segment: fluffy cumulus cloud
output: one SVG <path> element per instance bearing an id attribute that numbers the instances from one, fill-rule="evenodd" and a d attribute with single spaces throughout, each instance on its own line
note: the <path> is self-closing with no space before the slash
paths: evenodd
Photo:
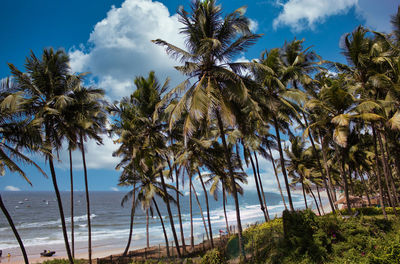
<path id="1" fill-rule="evenodd" d="M 172 67 L 178 64 L 166 55 L 164 48 L 151 43 L 151 40 L 159 38 L 167 41 L 177 46 L 184 48 L 184 41 L 179 32 L 182 25 L 178 22 L 177 14 L 171 15 L 166 6 L 159 2 L 148 0 L 127 0 L 118 8 L 113 6 L 104 19 L 96 24 L 87 44 L 69 50 L 72 70 L 76 72 L 91 72 L 93 77 L 97 82 L 98 86 L 106 90 L 109 97 L 113 99 L 118 99 L 131 93 L 133 89 L 133 79 L 139 75 L 147 75 L 149 71 L 154 70 L 161 81 L 170 76 L 173 83 L 178 83 L 183 77 Z"/>
<path id="2" fill-rule="evenodd" d="M 356 15 L 363 21 L 365 22 L 365 25 L 375 30 L 385 31 L 387 32 L 391 31 L 390 22 L 390 15 L 392 15 L 396 12 L 398 4 L 396 1 L 356 0 L 289 0 L 284 2 L 281 0 L 277 0 L 276 4 L 282 8 L 282 9 L 278 16 L 274 19 L 273 24 L 274 28 L 276 29 L 281 26 L 288 26 L 294 31 L 300 31 L 306 29 L 314 29 L 316 24 L 324 22 L 327 17 L 346 13 L 354 6 Z"/>
<path id="3" fill-rule="evenodd" d="M 285 3 L 278 1 L 278 4 L 282 6 L 282 10 L 278 17 L 274 19 L 273 24 L 275 29 L 280 26 L 287 26 L 291 27 L 295 31 L 299 31 L 304 29 L 309 28 L 313 29 L 316 23 L 323 22 L 326 17 L 343 13 L 347 12 L 349 9 L 357 4 L 358 0 L 323 0 L 325 1 L 317 0 L 290 0 Z"/>
<path id="4" fill-rule="evenodd" d="M 114 170 L 115 166 L 119 163 L 120 159 L 111 155 L 118 147 L 118 145 L 114 143 L 114 140 L 106 135 L 102 135 L 103 143 L 102 145 L 98 145 L 94 140 L 90 140 L 85 143 L 85 155 L 87 168 L 92 169 L 105 169 Z M 78 149 L 72 152 L 73 165 L 75 169 L 83 169 L 82 154 Z M 65 169 L 69 169 L 69 155 L 67 150 L 65 150 L 60 153 L 60 159 L 62 162 L 57 164 L 59 167 Z"/>
<path id="5" fill-rule="evenodd" d="M 20 191 L 20 188 L 14 186 L 8 185 L 10 186 L 7 186 L 3 189 L 6 191 Z"/>

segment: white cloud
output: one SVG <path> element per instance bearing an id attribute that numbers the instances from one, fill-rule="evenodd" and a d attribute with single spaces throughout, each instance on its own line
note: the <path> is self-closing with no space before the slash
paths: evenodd
<path id="1" fill-rule="evenodd" d="M 250 23 L 249 27 L 252 32 L 256 32 L 258 28 L 259 25 L 257 21 L 252 19 L 249 19 Z"/>
<path id="2" fill-rule="evenodd" d="M 113 191 L 118 191 L 120 190 L 116 187 L 111 187 L 110 190 Z"/>
<path id="3" fill-rule="evenodd" d="M 283 3 L 279 0 L 276 2 L 283 7 L 282 11 L 277 18 L 274 19 L 273 24 L 275 29 L 281 26 L 289 26 L 292 30 L 296 31 L 300 31 L 306 28 L 310 28 L 313 29 L 316 23 L 320 23 L 324 21 L 326 17 L 343 13 L 346 13 L 349 9 L 357 4 L 358 0 L 323 0 L 325 1 L 317 0 L 290 0 L 285 3 Z"/>
<path id="4" fill-rule="evenodd" d="M 314 29 L 317 23 L 323 23 L 327 17 L 340 14 L 345 14 L 353 7 L 355 7 L 355 12 L 358 17 L 365 22 L 366 26 L 379 31 L 390 32 L 392 29 L 390 23 L 390 16 L 396 12 L 398 4 L 396 1 L 356 0 L 290 0 L 283 2 L 280 0 L 276 0 L 276 4 L 282 7 L 282 10 L 276 19 L 274 19 L 273 24 L 275 29 L 281 26 L 288 26 L 294 31 L 300 31 L 306 29 Z"/>
<path id="5" fill-rule="evenodd" d="M 7 186 L 3 189 L 6 191 L 20 191 L 20 188 L 13 186 L 9 186 L 11 185 Z"/>
<path id="6" fill-rule="evenodd" d="M 178 21 L 177 15 L 170 15 L 168 8 L 161 3 L 149 0 L 125 0 L 119 9 L 113 6 L 104 19 L 96 24 L 85 48 L 83 44 L 77 49 L 71 49 L 69 53 L 71 60 L 71 69 L 76 72 L 91 72 L 98 81 L 98 86 L 106 90 L 112 99 L 118 99 L 131 93 L 135 76 L 142 75 L 146 76 L 150 70 L 154 70 L 160 81 L 164 81 L 167 76 L 171 77 L 173 83 L 178 83 L 183 77 L 172 67 L 179 64 L 167 56 L 164 48 L 151 43 L 151 40 L 159 38 L 167 41 L 177 46 L 184 48 L 184 41 L 178 30 L 183 26 Z"/>
<path id="7" fill-rule="evenodd" d="M 396 14 L 399 3 L 398 1 L 385 1 L 367 0 L 358 1 L 358 4 L 356 8 L 356 12 L 365 20 L 366 26 L 378 31 L 383 31 L 387 33 L 391 32 L 392 28 L 390 22 L 390 16 Z"/>
<path id="8" fill-rule="evenodd" d="M 119 163 L 120 159 L 111 155 L 118 147 L 118 145 L 114 143 L 113 139 L 109 138 L 106 134 L 102 136 L 103 141 L 103 145 L 98 145 L 94 140 L 90 140 L 87 142 L 85 142 L 85 152 L 86 164 L 88 169 L 105 169 L 114 170 L 116 165 Z M 73 166 L 76 169 L 83 169 L 82 154 L 78 149 L 72 152 Z M 57 163 L 57 167 L 58 166 L 65 169 L 69 169 L 69 155 L 66 149 L 60 153 L 60 157 L 61 163 Z"/>

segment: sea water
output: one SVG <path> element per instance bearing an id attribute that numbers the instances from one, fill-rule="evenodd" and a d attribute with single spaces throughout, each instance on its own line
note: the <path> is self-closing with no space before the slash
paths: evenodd
<path id="1" fill-rule="evenodd" d="M 59 212 L 54 192 L 24 192 L 2 192 L 2 197 L 5 204 L 26 247 L 27 246 L 43 246 L 43 248 L 50 248 L 54 245 L 64 243 Z M 131 208 L 131 201 L 127 201 L 125 205 L 121 207 L 121 201 L 125 192 L 108 192 L 92 191 L 90 195 L 92 234 L 93 243 L 99 247 L 112 246 L 116 248 L 123 248 L 128 240 Z M 244 227 L 249 224 L 263 221 L 264 217 L 260 207 L 256 191 L 245 191 L 244 196 L 239 196 L 241 221 Z M 74 192 L 74 227 L 75 239 L 76 243 L 87 241 L 87 220 L 85 192 Z M 220 232 L 225 231 L 226 227 L 221 197 L 218 201 L 209 195 L 210 217 L 212 224 L 213 236 L 219 236 Z M 137 248 L 145 246 L 146 236 L 146 215 L 139 204 L 136 210 L 135 215 L 132 246 Z M 4 250 L 17 248 L 18 244 L 4 215 L 0 212 L 0 249 Z M 150 217 L 150 244 L 156 245 L 165 243 L 160 221 L 154 209 L 154 217 Z M 199 208 L 194 196 L 192 197 L 193 217 L 195 238 L 198 243 L 203 239 L 205 232 Z M 270 217 L 280 215 L 284 207 L 279 193 L 265 192 Z M 189 196 L 185 194 L 180 196 L 181 214 L 185 236 L 189 239 L 190 229 Z M 62 192 L 61 195 L 69 238 L 71 234 L 70 192 Z M 233 198 L 229 195 L 226 207 L 229 225 L 236 225 L 236 213 Z M 172 237 L 166 207 L 161 199 L 157 200 L 169 237 L 172 242 Z M 301 195 L 292 195 L 293 201 L 296 208 L 304 208 L 304 202 Z M 176 229 L 180 239 L 180 230 L 179 226 L 177 208 L 173 204 L 172 209 Z M 207 222 L 207 216 L 204 193 L 198 191 L 199 199 Z"/>

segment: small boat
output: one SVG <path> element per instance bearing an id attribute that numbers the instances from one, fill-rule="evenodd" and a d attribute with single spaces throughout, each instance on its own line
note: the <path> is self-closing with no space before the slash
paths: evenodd
<path id="1" fill-rule="evenodd" d="M 52 256 L 57 252 L 53 251 L 45 250 L 39 254 L 43 257 L 50 257 Z"/>
<path id="2" fill-rule="evenodd" d="M 23 202 L 21 201 L 17 202 L 20 204 L 23 204 Z"/>
<path id="3" fill-rule="evenodd" d="M 24 201 L 29 201 L 29 199 L 27 198 L 25 198 Z"/>

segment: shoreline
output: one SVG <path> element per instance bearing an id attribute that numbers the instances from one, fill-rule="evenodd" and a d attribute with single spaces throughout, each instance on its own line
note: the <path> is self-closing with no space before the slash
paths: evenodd
<path id="1" fill-rule="evenodd" d="M 59 244 L 47 245 L 38 245 L 26 246 L 26 249 L 30 263 L 40 263 L 47 260 L 58 259 L 65 259 L 67 256 L 64 243 L 57 243 Z M 112 240 L 103 240 L 93 241 L 92 254 L 92 259 L 108 257 L 108 256 L 113 255 L 117 256 L 122 254 L 125 248 L 126 240 L 121 243 L 121 239 L 116 239 Z M 0 258 L 0 263 L 8 263 L 23 264 L 24 262 L 20 248 L 16 247 L 8 250 L 3 250 L 3 257 Z M 75 242 L 75 259 L 88 259 L 87 245 L 86 241 Z M 133 237 L 130 251 L 145 251 L 146 245 L 145 239 L 135 240 Z M 325 214 L 331 212 L 330 206 L 327 200 L 326 192 L 321 191 L 321 197 Z M 48 249 L 56 251 L 56 254 L 52 257 L 41 257 L 40 254 L 44 249 Z M 307 200 L 310 208 L 314 213 L 318 215 L 318 211 L 313 201 L 308 196 Z M 161 245 L 165 250 L 165 242 L 163 243 L 159 241 L 154 241 L 150 244 L 150 248 L 157 248 Z M 203 242 L 200 236 L 195 236 L 195 247 L 199 247 Z M 260 223 L 260 221 L 255 221 L 242 223 L 244 227 L 254 224 Z M 281 217 L 283 210 L 282 211 L 271 216 L 270 218 Z M 297 190 L 292 190 L 292 193 L 296 195 L 302 195 L 302 192 Z M 185 238 L 186 245 L 190 244 L 188 237 Z M 234 223 L 236 219 L 229 219 L 229 223 Z M 215 235 L 213 239 L 219 239 L 221 235 Z M 304 205 L 297 209 L 301 210 L 304 209 Z M 7 253 L 11 253 L 11 257 L 7 257 Z"/>

